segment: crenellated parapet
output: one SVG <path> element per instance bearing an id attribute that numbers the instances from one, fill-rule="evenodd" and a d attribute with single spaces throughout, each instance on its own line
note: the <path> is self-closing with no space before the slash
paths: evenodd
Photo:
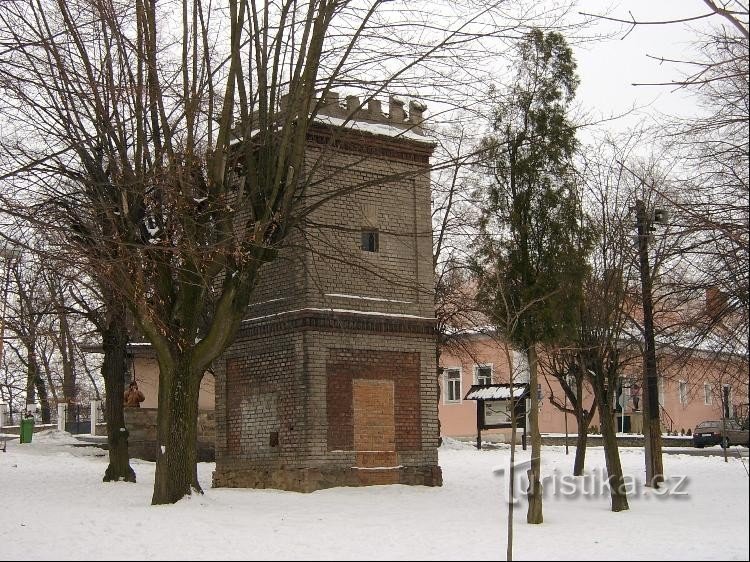
<path id="1" fill-rule="evenodd" d="M 422 126 L 426 105 L 413 100 L 408 103 L 408 114 L 404 107 L 406 102 L 395 96 L 389 96 L 387 112 L 384 110 L 382 101 L 374 98 L 370 99 L 363 103 L 360 97 L 355 95 L 350 95 L 342 99 L 337 91 L 327 91 L 320 97 L 312 100 L 310 110 L 316 112 L 317 117 L 328 117 L 342 120 L 344 122 L 360 121 L 391 126 L 400 131 L 416 133 L 420 135 L 424 134 Z M 281 102 L 282 112 L 285 108 L 288 96 L 283 96 Z"/>

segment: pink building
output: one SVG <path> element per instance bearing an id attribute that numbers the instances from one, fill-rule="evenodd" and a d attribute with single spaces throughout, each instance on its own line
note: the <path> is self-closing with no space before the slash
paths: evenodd
<path id="1" fill-rule="evenodd" d="M 730 415 L 734 415 L 735 410 L 747 410 L 748 394 L 748 380 L 747 359 L 737 357 L 722 359 L 695 351 L 686 361 L 681 356 L 662 352 L 658 357 L 659 379 L 659 398 L 663 431 L 668 432 L 692 431 L 700 421 L 721 418 L 722 388 L 724 384 L 730 385 Z M 528 382 L 528 370 L 524 355 L 514 350 L 508 345 L 488 335 L 475 333 L 462 337 L 461 344 L 442 351 L 440 359 L 441 367 L 439 413 L 441 437 L 476 437 L 476 401 L 463 399 L 472 384 L 508 383 L 512 369 L 514 382 Z M 539 416 L 540 432 L 545 433 L 564 433 L 566 424 L 566 415 L 550 401 L 552 396 L 562 403 L 564 394 L 558 382 L 552 377 L 545 377 L 539 370 L 541 401 Z M 643 394 L 632 383 L 641 385 L 642 375 L 639 365 L 624 369 L 625 432 L 640 433 L 642 426 L 641 415 Z M 507 441 L 510 430 L 483 430 L 483 437 Z M 570 433 L 576 433 L 576 417 L 567 413 L 567 428 Z M 594 394 L 588 389 L 584 393 L 584 404 L 592 404 Z M 591 422 L 592 427 L 599 427 L 598 415 Z M 618 428 L 622 428 L 623 419 L 617 414 Z"/>

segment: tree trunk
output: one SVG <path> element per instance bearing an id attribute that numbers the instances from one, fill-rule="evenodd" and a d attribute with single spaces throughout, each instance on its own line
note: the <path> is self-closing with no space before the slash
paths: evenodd
<path id="1" fill-rule="evenodd" d="M 527 523 L 532 524 L 539 524 L 543 522 L 541 472 L 541 438 L 538 421 L 538 408 L 539 402 L 537 392 L 537 359 L 535 345 L 530 345 L 527 351 L 529 367 L 530 405 L 529 420 L 532 450 L 531 455 L 530 468 L 528 472 L 529 481 Z"/>
<path id="2" fill-rule="evenodd" d="M 200 388 L 203 377 L 206 373 L 202 373 L 198 376 L 197 385 L 197 389 L 194 396 L 196 417 L 194 441 L 196 445 L 196 452 L 195 459 L 192 463 L 193 471 L 193 489 L 203 492 L 198 479 L 197 452 L 197 446 L 198 440 L 197 431 L 198 425 L 197 420 L 199 409 L 198 404 L 199 402 Z"/>
<path id="3" fill-rule="evenodd" d="M 152 498 L 152 505 L 168 504 L 175 503 L 185 496 L 191 494 L 193 490 L 202 493 L 197 477 L 197 425 L 198 399 L 200 378 L 194 371 L 189 353 L 175 353 L 170 361 L 159 358 L 160 374 L 157 435 L 158 443 L 154 491 Z"/>
<path id="4" fill-rule="evenodd" d="M 581 476 L 584 470 L 587 441 L 588 419 L 580 409 L 576 412 L 577 426 L 577 431 L 576 450 L 574 462 L 574 476 Z"/>
<path id="5" fill-rule="evenodd" d="M 647 485 L 658 489 L 659 483 L 663 482 L 663 469 L 660 412 L 658 392 L 657 361 L 655 351 L 651 272 L 648 251 L 648 240 L 652 222 L 648 217 L 645 203 L 641 200 L 636 200 L 637 223 L 639 238 L 639 259 L 642 294 L 644 346 L 644 369 L 643 373 L 644 407 L 643 420 Z"/>
<path id="6" fill-rule="evenodd" d="M 596 409 L 595 400 L 592 404 L 590 411 L 586 412 L 583 407 L 583 394 L 584 382 L 586 379 L 586 373 L 584 370 L 576 379 L 576 402 L 575 407 L 577 426 L 577 436 L 576 453 L 574 463 L 574 476 L 582 476 L 585 465 L 585 459 L 587 443 L 587 432 Z"/>
<path id="7" fill-rule="evenodd" d="M 46 424 L 51 423 L 51 411 L 47 389 L 38 364 L 34 346 L 36 342 L 36 337 L 32 336 L 30 345 L 27 345 L 27 383 L 26 387 L 27 393 L 27 404 L 34 404 L 38 396 L 41 409 L 41 423 Z"/>
<path id="8" fill-rule="evenodd" d="M 663 465 L 661 453 L 662 448 L 661 437 L 661 424 L 659 414 L 660 405 L 658 401 L 658 385 L 651 385 L 656 387 L 655 393 L 646 380 L 643 385 L 642 423 L 644 439 L 644 447 L 646 470 L 646 486 L 657 488 L 663 480 Z M 655 406 L 657 413 L 652 415 L 652 408 Z M 651 398 L 652 392 L 657 398 Z"/>
<path id="9" fill-rule="evenodd" d="M 37 367 L 34 354 L 29 345 L 25 341 L 27 358 L 26 365 L 27 372 L 26 377 L 26 404 L 36 404 L 36 387 Z"/>
<path id="10" fill-rule="evenodd" d="M 58 319 L 60 328 L 59 347 L 62 361 L 63 375 L 63 400 L 69 404 L 76 402 L 77 394 L 75 363 L 75 353 L 74 344 L 70 332 L 67 316 L 64 312 L 60 311 L 58 315 Z"/>
<path id="11" fill-rule="evenodd" d="M 103 340 L 104 360 L 102 371 L 105 384 L 105 412 L 108 440 L 109 463 L 105 471 L 103 482 L 123 480 L 127 482 L 136 482 L 136 475 L 129 463 L 128 438 L 129 434 L 125 425 L 123 412 L 125 381 L 128 373 L 127 354 L 128 334 L 124 309 L 115 304 L 108 305 L 111 317 L 102 335 Z"/>
<path id="12" fill-rule="evenodd" d="M 511 416 L 511 442 L 508 488 L 508 508 L 507 531 L 506 562 L 512 562 L 513 558 L 513 531 L 515 496 L 515 456 L 517 429 L 516 404 L 511 390 L 510 406 Z M 511 389 L 513 388 L 513 376 L 511 373 L 510 377 Z"/>
<path id="13" fill-rule="evenodd" d="M 51 408 L 46 385 L 41 376 L 41 372 L 37 368 L 36 381 L 36 387 L 41 408 L 41 419 L 43 424 L 51 424 Z"/>
<path id="14" fill-rule="evenodd" d="M 610 401 L 611 397 L 609 393 L 604 390 L 601 381 L 596 381 L 594 385 L 596 398 L 598 403 L 602 437 L 604 448 L 606 466 L 611 498 L 611 510 L 617 512 L 629 509 L 626 491 L 616 436 L 616 429 L 613 420 L 613 414 Z"/>

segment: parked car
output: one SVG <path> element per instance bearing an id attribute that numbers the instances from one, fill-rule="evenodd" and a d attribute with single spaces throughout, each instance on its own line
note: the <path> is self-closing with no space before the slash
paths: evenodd
<path id="1" fill-rule="evenodd" d="M 693 433 L 693 442 L 695 447 L 701 448 L 718 444 L 725 448 L 734 445 L 739 445 L 750 446 L 750 432 L 747 427 L 743 428 L 734 420 L 726 420 L 726 435 L 722 439 L 723 426 L 724 422 L 720 420 L 703 421 L 697 425 Z"/>

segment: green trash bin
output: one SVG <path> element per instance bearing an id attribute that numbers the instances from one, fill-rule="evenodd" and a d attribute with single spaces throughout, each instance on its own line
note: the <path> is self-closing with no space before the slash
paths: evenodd
<path id="1" fill-rule="evenodd" d="M 33 434 L 34 422 L 34 418 L 30 416 L 21 419 L 20 426 L 20 443 L 31 443 Z"/>

